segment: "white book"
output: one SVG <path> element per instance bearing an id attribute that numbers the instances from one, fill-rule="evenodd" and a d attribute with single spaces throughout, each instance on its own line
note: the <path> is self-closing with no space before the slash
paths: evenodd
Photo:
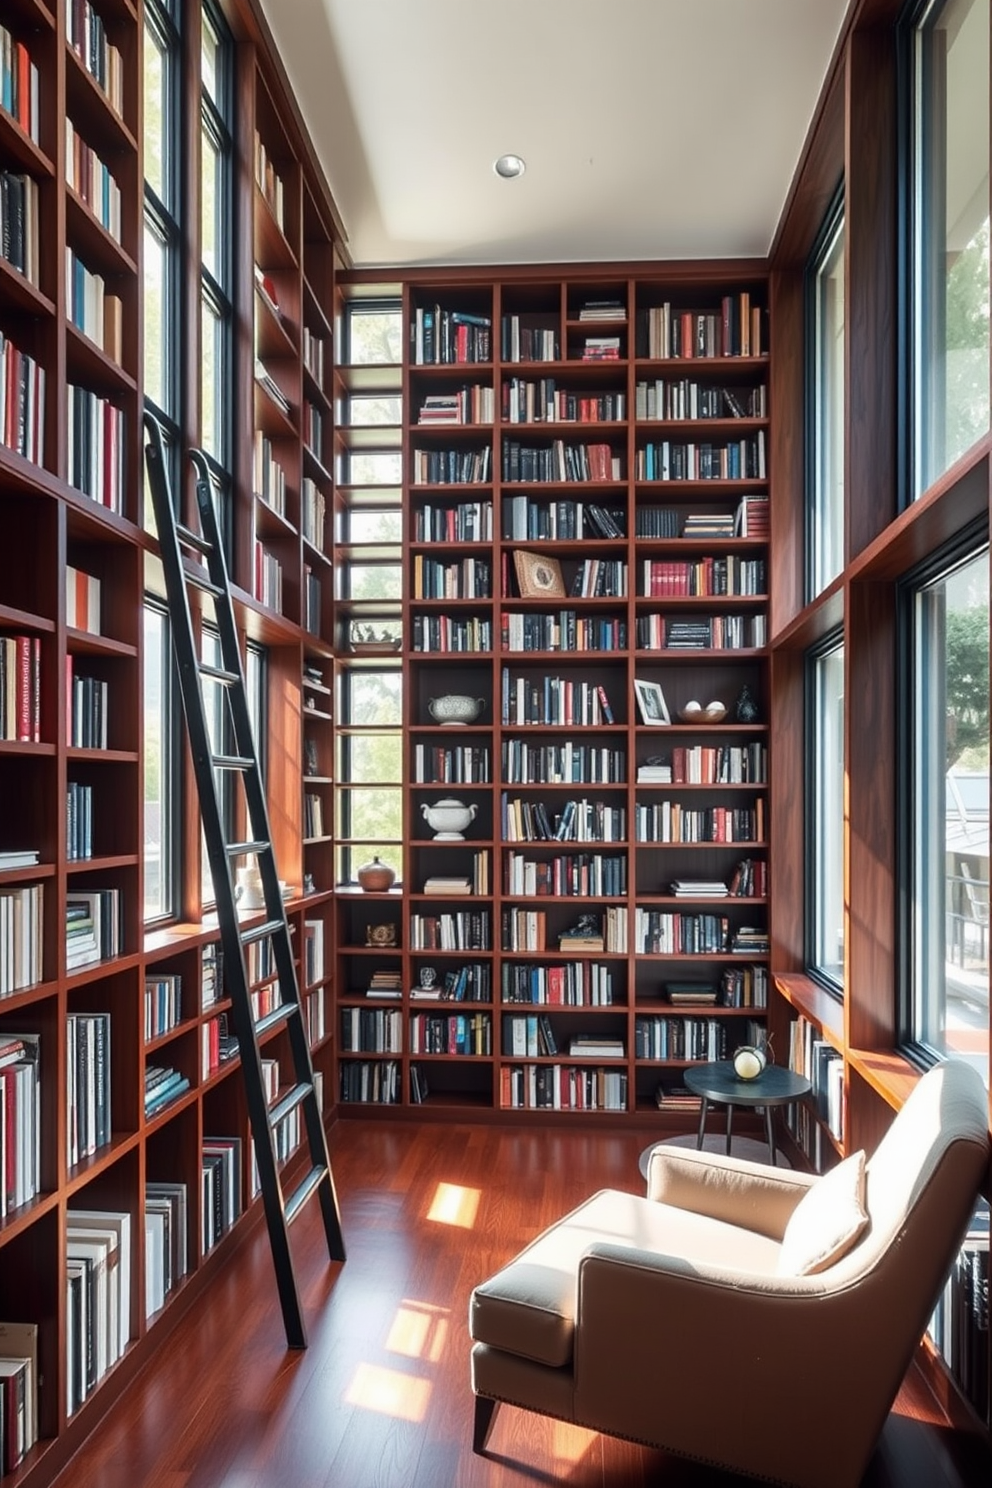
<path id="1" fill-rule="evenodd" d="M 117 1328 L 116 1357 L 122 1357 L 130 1338 L 131 1260 L 131 1215 L 128 1211 L 72 1209 L 67 1212 L 67 1222 L 70 1231 L 77 1226 L 112 1237 L 118 1299 L 119 1304 L 116 1310 Z"/>

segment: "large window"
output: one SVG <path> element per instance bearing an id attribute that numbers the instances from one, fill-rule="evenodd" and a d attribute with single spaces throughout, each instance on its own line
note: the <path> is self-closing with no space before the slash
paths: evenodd
<path id="1" fill-rule="evenodd" d="M 212 5 L 204 5 L 202 13 L 201 47 L 200 212 L 201 271 L 200 316 L 201 413 L 200 445 L 211 463 L 220 525 L 230 561 L 231 553 L 230 496 L 233 472 L 232 450 L 233 438 L 233 163 L 233 44 L 226 24 Z"/>
<path id="2" fill-rule="evenodd" d="M 178 85 L 181 74 L 181 47 L 176 0 L 146 0 L 143 54 L 144 231 L 143 242 L 144 393 L 146 405 L 163 426 L 171 487 L 175 493 L 179 473 L 178 456 L 181 414 L 179 384 L 180 353 L 181 183 L 181 126 Z M 144 508 L 146 525 L 154 524 L 150 498 Z"/>
<path id="3" fill-rule="evenodd" d="M 906 588 L 906 624 L 911 677 L 912 765 L 905 781 L 909 794 L 904 819 L 911 823 L 911 839 L 907 846 L 910 878 L 908 939 L 912 948 L 904 1022 L 905 1039 L 930 1054 L 962 1056 L 976 1063 L 987 1080 L 989 1067 L 989 562 L 987 546 L 964 555 L 949 553 L 916 577 Z"/>
<path id="4" fill-rule="evenodd" d="M 911 33 L 912 121 L 912 262 L 914 494 L 919 495 L 989 429 L 990 338 L 989 333 L 989 8 L 987 0 L 933 0 L 921 7 Z"/>
<path id="5" fill-rule="evenodd" d="M 169 619 L 164 604 L 149 598 L 144 605 L 144 818 L 143 841 L 144 875 L 144 917 L 147 922 L 172 916 L 175 912 L 179 793 L 177 787 L 176 757 L 177 695 L 173 682 L 172 646 Z"/>
<path id="6" fill-rule="evenodd" d="M 843 195 L 830 212 L 813 256 L 807 280 L 807 316 L 810 350 L 808 397 L 807 555 L 808 567 L 807 598 L 814 599 L 842 569 L 844 554 L 844 362 L 845 306 Z"/>
<path id="7" fill-rule="evenodd" d="M 844 978 L 844 850 L 845 772 L 844 733 L 844 649 L 836 637 L 807 658 L 807 754 L 809 773 L 807 838 L 810 845 L 811 878 L 808 886 L 807 955 L 810 970 L 835 990 L 842 991 Z"/>

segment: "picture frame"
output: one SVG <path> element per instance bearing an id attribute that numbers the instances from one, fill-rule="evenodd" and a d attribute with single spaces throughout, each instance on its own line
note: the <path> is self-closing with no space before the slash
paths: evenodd
<path id="1" fill-rule="evenodd" d="M 635 694 L 642 723 L 648 726 L 663 726 L 671 723 L 670 715 L 661 685 L 656 682 L 634 679 Z"/>
<path id="2" fill-rule="evenodd" d="M 518 550 L 514 554 L 514 562 L 520 597 L 525 599 L 562 598 L 567 596 L 560 564 L 557 560 L 538 553 Z"/>

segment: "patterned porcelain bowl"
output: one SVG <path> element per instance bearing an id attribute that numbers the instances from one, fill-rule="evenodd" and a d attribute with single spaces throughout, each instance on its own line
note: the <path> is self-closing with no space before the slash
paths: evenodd
<path id="1" fill-rule="evenodd" d="M 428 710 L 435 722 L 444 725 L 466 725 L 475 723 L 485 706 L 485 699 L 456 694 L 450 694 L 428 700 Z"/>

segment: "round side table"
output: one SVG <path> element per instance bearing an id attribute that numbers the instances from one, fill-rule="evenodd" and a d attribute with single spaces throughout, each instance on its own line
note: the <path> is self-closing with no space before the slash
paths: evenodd
<path id="1" fill-rule="evenodd" d="M 702 1148 L 708 1109 L 711 1103 L 726 1105 L 726 1153 L 730 1156 L 733 1114 L 735 1106 L 753 1109 L 764 1108 L 766 1135 L 773 1165 L 776 1157 L 771 1109 L 803 1099 L 811 1092 L 811 1083 L 806 1077 L 786 1068 L 774 1065 L 768 1065 L 757 1079 L 744 1080 L 736 1075 L 732 1061 L 726 1060 L 688 1067 L 683 1075 L 686 1087 L 702 1099 L 697 1141 L 697 1151 Z"/>

